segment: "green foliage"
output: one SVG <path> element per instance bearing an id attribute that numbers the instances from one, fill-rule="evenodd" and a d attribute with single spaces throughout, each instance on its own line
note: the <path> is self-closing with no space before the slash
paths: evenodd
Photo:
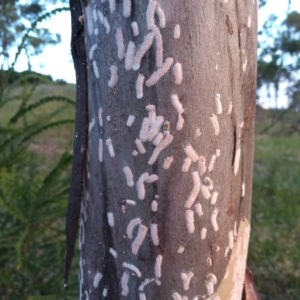
<path id="1" fill-rule="evenodd" d="M 299 198 L 299 189 L 300 175 L 299 170 L 300 154 L 299 150 L 300 146 L 300 142 L 299 133 L 289 136 L 277 133 L 276 135 L 258 135 L 256 138 L 253 201 L 252 222 L 252 231 L 249 252 L 249 259 L 248 263 L 254 274 L 255 282 L 257 285 L 261 296 L 263 300 L 276 299 L 285 299 L 294 300 L 299 299 L 300 291 L 300 262 L 299 235 L 300 228 L 299 217 L 300 213 Z"/>
<path id="2" fill-rule="evenodd" d="M 70 87 L 72 92 L 62 93 L 60 88 L 47 78 L 33 73 L 28 73 L 24 75 L 4 78 L 0 96 L 0 235 L 0 299 L 75 299 L 77 292 L 77 285 L 76 272 L 72 272 L 73 278 L 71 280 L 74 285 L 69 287 L 67 291 L 63 290 L 63 275 L 65 240 L 65 215 L 69 185 L 69 176 L 71 156 L 70 151 L 73 126 L 74 102 L 74 87 Z M 69 90 L 65 85 L 64 90 Z M 66 142 L 64 135 L 68 137 Z M 58 94 L 54 94 L 54 89 Z"/>

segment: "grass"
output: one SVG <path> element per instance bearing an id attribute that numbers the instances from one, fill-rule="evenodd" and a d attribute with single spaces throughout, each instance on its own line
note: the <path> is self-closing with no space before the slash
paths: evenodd
<path id="1" fill-rule="evenodd" d="M 294 134 L 292 135 L 270 135 L 256 136 L 256 146 L 254 174 L 253 200 L 252 221 L 252 233 L 249 252 L 249 259 L 248 263 L 254 274 L 256 283 L 259 289 L 262 299 L 299 299 L 300 291 L 300 244 L 299 240 L 300 224 L 299 220 L 300 212 L 299 192 L 300 174 L 299 168 L 300 160 L 300 134 Z"/>

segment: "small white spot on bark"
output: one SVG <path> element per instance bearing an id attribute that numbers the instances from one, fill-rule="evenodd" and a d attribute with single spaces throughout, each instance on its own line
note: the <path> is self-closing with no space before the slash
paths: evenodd
<path id="1" fill-rule="evenodd" d="M 162 255 L 158 255 L 156 258 L 154 270 L 155 272 L 155 277 L 157 278 L 161 278 L 161 269 L 162 259 L 163 259 Z"/>
<path id="2" fill-rule="evenodd" d="M 134 181 L 133 174 L 129 166 L 124 166 L 123 169 L 124 174 L 125 174 L 127 185 L 130 187 L 134 186 Z"/>
<path id="3" fill-rule="evenodd" d="M 201 231 L 201 238 L 202 240 L 206 239 L 207 231 L 207 229 L 206 228 L 202 228 Z"/>
<path id="4" fill-rule="evenodd" d="M 127 204 L 131 206 L 135 206 L 136 205 L 136 201 L 130 199 L 126 199 L 125 202 Z"/>
<path id="5" fill-rule="evenodd" d="M 103 277 L 103 274 L 99 272 L 98 271 L 95 275 L 93 280 L 93 284 L 94 288 L 97 288 L 98 287 L 100 282 Z"/>
<path id="6" fill-rule="evenodd" d="M 192 278 L 194 275 L 195 274 L 191 271 L 187 272 L 182 271 L 181 274 L 181 278 L 183 282 L 183 288 L 186 292 L 187 291 L 189 290 L 190 282 Z"/>
<path id="7" fill-rule="evenodd" d="M 108 82 L 108 86 L 111 88 L 115 87 L 118 81 L 118 73 L 117 73 L 118 71 L 117 66 L 113 65 L 109 67 L 110 71 L 110 78 Z"/>
<path id="8" fill-rule="evenodd" d="M 163 168 L 165 169 L 169 169 L 171 165 L 172 164 L 174 159 L 173 156 L 169 156 L 164 159 Z"/>
<path id="9" fill-rule="evenodd" d="M 139 35 L 139 28 L 137 22 L 134 21 L 133 23 L 132 21 L 131 25 L 134 38 L 135 37 Z"/>
<path id="10" fill-rule="evenodd" d="M 156 212 L 158 208 L 158 202 L 155 200 L 154 199 L 151 203 L 151 210 L 154 212 Z"/>
<path id="11" fill-rule="evenodd" d="M 211 220 L 214 231 L 218 231 L 219 229 L 218 223 L 217 222 L 217 218 L 219 211 L 219 209 L 215 208 L 212 213 L 211 218 Z"/>
<path id="12" fill-rule="evenodd" d="M 196 128 L 194 136 L 195 139 L 201 136 L 201 132 L 200 128 Z"/>
<path id="13" fill-rule="evenodd" d="M 118 255 L 115 249 L 111 248 L 110 247 L 109 252 L 115 259 L 116 257 L 117 259 Z"/>
<path id="14" fill-rule="evenodd" d="M 220 135 L 219 134 L 220 130 L 218 119 L 216 115 L 215 114 L 211 114 L 210 119 L 216 136 Z"/>
<path id="15" fill-rule="evenodd" d="M 126 123 L 126 126 L 131 127 L 133 124 L 135 120 L 135 116 L 133 115 L 129 115 Z"/>
<path id="16" fill-rule="evenodd" d="M 142 277 L 142 273 L 141 272 L 135 265 L 125 262 L 123 262 L 122 265 L 123 267 L 128 269 L 136 273 L 137 277 L 140 277 L 138 278 Z"/>
<path id="17" fill-rule="evenodd" d="M 176 24 L 174 27 L 173 35 L 174 39 L 179 39 L 181 34 L 181 29 L 179 24 Z"/>
<path id="18" fill-rule="evenodd" d="M 181 245 L 181 247 L 180 245 L 177 251 L 178 254 L 182 254 L 185 250 L 185 247 Z"/>
<path id="19" fill-rule="evenodd" d="M 194 212 L 192 210 L 188 209 L 187 211 L 186 209 L 185 215 L 186 221 L 186 225 L 189 233 L 193 233 L 195 229 L 194 222 Z"/>
<path id="20" fill-rule="evenodd" d="M 114 216 L 112 212 L 107 212 L 107 215 L 108 223 L 110 227 L 114 227 L 115 223 L 114 218 Z"/>
<path id="21" fill-rule="evenodd" d="M 137 150 L 133 150 L 132 153 L 133 156 L 137 156 L 139 154 Z"/>
<path id="22" fill-rule="evenodd" d="M 103 297 L 107 297 L 108 293 L 108 289 L 106 288 L 104 288 L 102 293 Z"/>
<path id="23" fill-rule="evenodd" d="M 192 172 L 192 176 L 193 184 L 192 190 L 186 202 L 185 203 L 185 207 L 187 208 L 191 208 L 191 207 L 194 203 L 200 191 L 201 185 L 199 174 L 197 171 L 193 171 L 195 172 Z"/>
<path id="24" fill-rule="evenodd" d="M 93 118 L 91 122 L 89 124 L 89 129 L 88 127 L 89 136 L 91 132 L 95 125 L 95 119 Z"/>
<path id="25" fill-rule="evenodd" d="M 207 187 L 209 191 L 212 191 L 214 188 L 212 179 L 210 177 L 206 176 L 203 180 L 204 185 Z"/>

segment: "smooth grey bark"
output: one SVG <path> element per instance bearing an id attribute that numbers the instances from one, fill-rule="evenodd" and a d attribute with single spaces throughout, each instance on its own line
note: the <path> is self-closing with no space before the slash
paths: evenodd
<path id="1" fill-rule="evenodd" d="M 89 128 L 87 168 L 80 222 L 80 299 L 241 299 L 250 224 L 253 152 L 253 130 L 255 103 L 256 69 L 256 1 L 224 0 L 107 1 L 93 0 L 84 6 L 86 50 L 87 54 Z M 160 134 L 163 139 L 157 147 L 152 138 Z M 137 36 L 132 21 L 137 23 L 139 31 Z M 137 57 L 145 50 L 139 66 Z M 131 55 L 128 44 L 135 48 Z M 130 60 L 133 56 L 133 68 Z"/>

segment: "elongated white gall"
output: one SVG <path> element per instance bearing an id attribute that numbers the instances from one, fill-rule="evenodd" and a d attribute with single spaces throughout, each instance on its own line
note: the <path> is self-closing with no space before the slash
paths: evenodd
<path id="1" fill-rule="evenodd" d="M 207 229 L 203 227 L 201 230 L 201 238 L 202 240 L 206 239 L 207 233 Z"/>
<path id="2" fill-rule="evenodd" d="M 111 88 L 115 87 L 118 81 L 118 71 L 117 66 L 113 65 L 110 68 L 110 74 L 111 72 L 110 79 L 108 82 L 108 86 Z"/>
<path id="3" fill-rule="evenodd" d="M 109 252 L 115 259 L 116 257 L 117 259 L 118 255 L 115 249 L 111 248 L 110 247 Z"/>
<path id="4" fill-rule="evenodd" d="M 217 156 L 214 154 L 213 154 L 209 163 L 208 170 L 210 172 L 212 172 L 214 168 L 214 165 L 216 161 Z"/>
<path id="5" fill-rule="evenodd" d="M 203 214 L 203 211 L 201 203 L 196 203 L 195 206 L 195 210 L 196 214 L 200 217 L 203 216 L 204 212 Z"/>
<path id="6" fill-rule="evenodd" d="M 97 64 L 98 63 L 94 60 L 93 59 L 92 66 L 93 64 L 93 69 L 95 77 L 98 79 L 100 76 Z"/>
<path id="7" fill-rule="evenodd" d="M 140 139 L 136 139 L 135 142 L 137 148 L 139 152 L 139 153 L 143 154 L 146 153 L 146 150 L 143 144 Z"/>
<path id="8" fill-rule="evenodd" d="M 126 233 L 128 238 L 131 239 L 133 238 L 133 232 L 135 227 L 140 225 L 142 222 L 143 221 L 139 218 L 133 218 L 135 219 L 131 219 L 127 226 Z"/>
<path id="9" fill-rule="evenodd" d="M 136 273 L 137 277 L 140 277 L 138 278 L 142 277 L 142 273 L 141 272 L 135 265 L 125 262 L 122 263 L 122 264 L 124 268 L 126 268 Z"/>
<path id="10" fill-rule="evenodd" d="M 134 58 L 132 69 L 136 71 L 139 70 L 142 58 L 144 56 L 151 46 L 153 42 L 154 37 L 154 33 L 153 32 L 149 32 L 144 38 L 144 40 L 140 47 L 138 49 Z"/>
<path id="11" fill-rule="evenodd" d="M 150 119 L 146 117 L 147 118 L 143 118 L 143 119 L 141 127 L 139 134 L 139 138 L 141 142 L 146 142 L 148 137 L 148 135 L 150 128 Z"/>
<path id="12" fill-rule="evenodd" d="M 236 176 L 238 172 L 239 168 L 240 160 L 241 153 L 241 149 L 242 148 L 238 147 L 235 152 L 234 163 L 234 175 Z"/>
<path id="13" fill-rule="evenodd" d="M 171 164 L 172 164 L 174 159 L 173 156 L 169 156 L 164 159 L 163 168 L 167 170 L 168 169 L 170 168 Z"/>
<path id="14" fill-rule="evenodd" d="M 129 18 L 131 15 L 131 9 L 132 5 L 131 1 L 133 0 L 123 0 L 123 15 L 125 18 Z"/>
<path id="15" fill-rule="evenodd" d="M 131 25 L 134 38 L 135 37 L 139 35 L 139 28 L 137 22 L 134 21 L 133 23 L 132 21 Z"/>
<path id="16" fill-rule="evenodd" d="M 168 57 L 170 58 L 167 58 L 160 68 L 156 69 L 158 70 L 154 72 L 153 73 L 150 77 L 146 82 L 147 87 L 150 87 L 154 85 L 168 72 L 172 65 L 174 60 L 172 57 Z"/>
<path id="17" fill-rule="evenodd" d="M 192 161 L 190 157 L 186 157 L 184 160 L 181 170 L 181 171 L 185 173 L 188 172 L 191 165 Z"/>
<path id="18" fill-rule="evenodd" d="M 151 238 L 154 245 L 157 246 L 159 245 L 158 228 L 158 224 L 154 223 L 152 223 L 151 222 L 150 227 Z"/>
<path id="19" fill-rule="evenodd" d="M 129 273 L 126 271 L 124 271 L 121 278 L 121 289 L 122 287 L 121 295 L 123 296 L 127 296 L 129 292 L 128 281 L 129 283 Z"/>
<path id="20" fill-rule="evenodd" d="M 107 215 L 108 223 L 110 227 L 114 227 L 115 223 L 114 218 L 114 216 L 112 212 L 107 212 Z"/>
<path id="21" fill-rule="evenodd" d="M 219 93 L 217 93 L 215 97 L 216 109 L 216 111 L 218 115 L 222 114 L 222 106 L 221 97 Z"/>
<path id="22" fill-rule="evenodd" d="M 149 0 L 146 12 L 146 17 L 147 29 L 149 29 L 155 24 L 154 15 L 157 4 L 157 1 L 153 0 Z"/>
<path id="23" fill-rule="evenodd" d="M 99 272 L 98 271 L 95 275 L 93 280 L 93 284 L 94 288 L 97 288 L 98 287 L 100 282 L 103 277 L 103 274 Z"/>
<path id="24" fill-rule="evenodd" d="M 142 74 L 140 73 L 139 72 L 138 77 L 136 81 L 136 95 L 137 99 L 139 99 L 143 98 L 143 86 L 145 78 L 146 77 Z"/>
<path id="25" fill-rule="evenodd" d="M 149 165 L 153 165 L 156 161 L 161 151 L 163 151 L 166 147 L 172 143 L 174 137 L 169 132 L 160 143 L 158 146 L 156 146 L 148 162 Z"/>
<path id="26" fill-rule="evenodd" d="M 122 60 L 125 56 L 125 50 L 124 39 L 123 35 L 122 30 L 119 26 L 116 31 L 116 35 L 115 35 L 117 47 L 117 56 L 119 60 Z"/>
<path id="27" fill-rule="evenodd" d="M 157 278 L 161 278 L 161 269 L 162 259 L 163 259 L 162 255 L 158 255 L 156 258 L 154 270 L 155 276 Z"/>
<path id="28" fill-rule="evenodd" d="M 124 174 L 125 174 L 127 185 L 130 187 L 134 186 L 134 181 L 133 174 L 130 168 L 128 167 L 130 166 L 124 166 L 123 169 Z"/>
<path id="29" fill-rule="evenodd" d="M 94 43 L 90 49 L 89 54 L 89 59 L 92 60 L 94 55 L 94 53 L 97 48 L 97 44 L 95 42 L 95 45 Z"/>
<path id="30" fill-rule="evenodd" d="M 199 156 L 198 166 L 200 175 L 201 176 L 205 173 L 207 169 L 206 166 L 206 160 L 205 156 Z"/>
<path id="31" fill-rule="evenodd" d="M 216 207 L 213 211 L 211 216 L 211 220 L 214 231 L 218 231 L 219 229 L 218 223 L 217 222 L 217 218 L 219 211 Z"/>
<path id="32" fill-rule="evenodd" d="M 100 138 L 99 140 L 98 151 L 98 158 L 100 163 L 104 162 L 103 161 L 103 139 Z"/>
<path id="33" fill-rule="evenodd" d="M 135 116 L 133 115 L 129 115 L 126 123 L 126 126 L 131 127 L 133 124 L 135 120 Z"/>
<path id="34" fill-rule="evenodd" d="M 231 100 L 228 105 L 227 115 L 228 113 L 230 115 L 232 112 L 233 104 Z"/>
<path id="35" fill-rule="evenodd" d="M 151 142 L 152 141 L 153 141 L 156 136 L 159 132 L 164 122 L 164 117 L 162 116 L 157 116 L 154 121 L 153 120 L 150 129 L 148 133 L 147 140 Z"/>
<path id="36" fill-rule="evenodd" d="M 154 34 L 155 41 L 156 45 L 156 67 L 160 68 L 162 66 L 163 60 L 163 43 L 162 36 L 157 26 L 155 25 L 154 24 L 151 28 L 151 30 Z"/>
<path id="37" fill-rule="evenodd" d="M 174 39 L 179 39 L 181 34 L 181 29 L 179 24 L 176 24 L 174 27 L 173 35 Z"/>
<path id="38" fill-rule="evenodd" d="M 182 67 L 181 63 L 178 62 L 174 64 L 173 69 L 173 73 L 175 81 L 175 85 L 176 84 L 178 85 L 182 83 L 183 77 Z"/>
<path id="39" fill-rule="evenodd" d="M 217 201 L 218 195 L 219 193 L 216 191 L 215 190 L 212 194 L 211 199 L 211 205 L 215 205 Z"/>
<path id="40" fill-rule="evenodd" d="M 145 198 L 146 191 L 145 190 L 145 186 L 144 184 L 146 180 L 149 176 L 150 175 L 146 172 L 142 174 L 139 178 L 136 184 L 137 191 L 138 195 L 138 199 L 140 200 L 144 200 Z"/>
<path id="41" fill-rule="evenodd" d="M 159 177 L 157 174 L 152 174 L 148 176 L 145 181 L 147 183 L 152 183 L 158 181 Z"/>
<path id="42" fill-rule="evenodd" d="M 192 173 L 193 187 L 191 192 L 186 202 L 185 203 L 185 207 L 187 208 L 191 208 L 191 207 L 194 203 L 200 191 L 201 185 L 199 174 L 197 171 L 195 171 L 193 172 Z"/>
<path id="43" fill-rule="evenodd" d="M 108 138 L 106 141 L 106 143 L 110 157 L 113 157 L 111 158 L 115 157 L 115 154 L 111 138 Z"/>
<path id="44" fill-rule="evenodd" d="M 187 209 L 185 213 L 186 223 L 187 228 L 189 233 L 193 233 L 195 231 L 194 220 L 194 213 L 191 209 Z"/>
<path id="45" fill-rule="evenodd" d="M 125 57 L 125 70 L 129 71 L 130 70 L 131 70 L 133 65 L 135 52 L 135 48 L 136 48 L 134 43 L 135 42 L 129 41 L 126 52 Z"/>
<path id="46" fill-rule="evenodd" d="M 156 136 L 153 141 L 153 145 L 158 146 L 162 140 L 163 140 L 164 136 L 162 132 L 159 132 Z"/>
<path id="47" fill-rule="evenodd" d="M 109 0 L 109 5 L 110 13 L 114 13 L 116 9 L 116 1 L 114 0 Z"/>
<path id="48" fill-rule="evenodd" d="M 220 131 L 220 129 L 218 119 L 216 115 L 215 114 L 211 114 L 210 118 L 212 126 L 213 126 L 214 132 L 216 136 L 218 136 Z"/>
<path id="49" fill-rule="evenodd" d="M 199 156 L 190 143 L 186 143 L 186 145 L 184 147 L 184 151 L 187 156 L 190 157 L 193 162 L 197 162 L 199 160 Z"/>
<path id="50" fill-rule="evenodd" d="M 148 229 L 145 225 L 141 224 L 140 223 L 137 235 L 133 242 L 131 246 L 132 252 L 135 255 L 137 255 L 140 248 L 147 234 Z"/>
<path id="51" fill-rule="evenodd" d="M 159 27 L 164 28 L 165 28 L 166 24 L 166 20 L 164 12 L 162 8 L 159 3 L 158 3 L 156 7 L 155 11 L 158 16 L 159 20 Z"/>
<path id="52" fill-rule="evenodd" d="M 103 110 L 101 106 L 98 111 L 98 118 L 99 126 L 102 127 L 103 127 Z"/>

